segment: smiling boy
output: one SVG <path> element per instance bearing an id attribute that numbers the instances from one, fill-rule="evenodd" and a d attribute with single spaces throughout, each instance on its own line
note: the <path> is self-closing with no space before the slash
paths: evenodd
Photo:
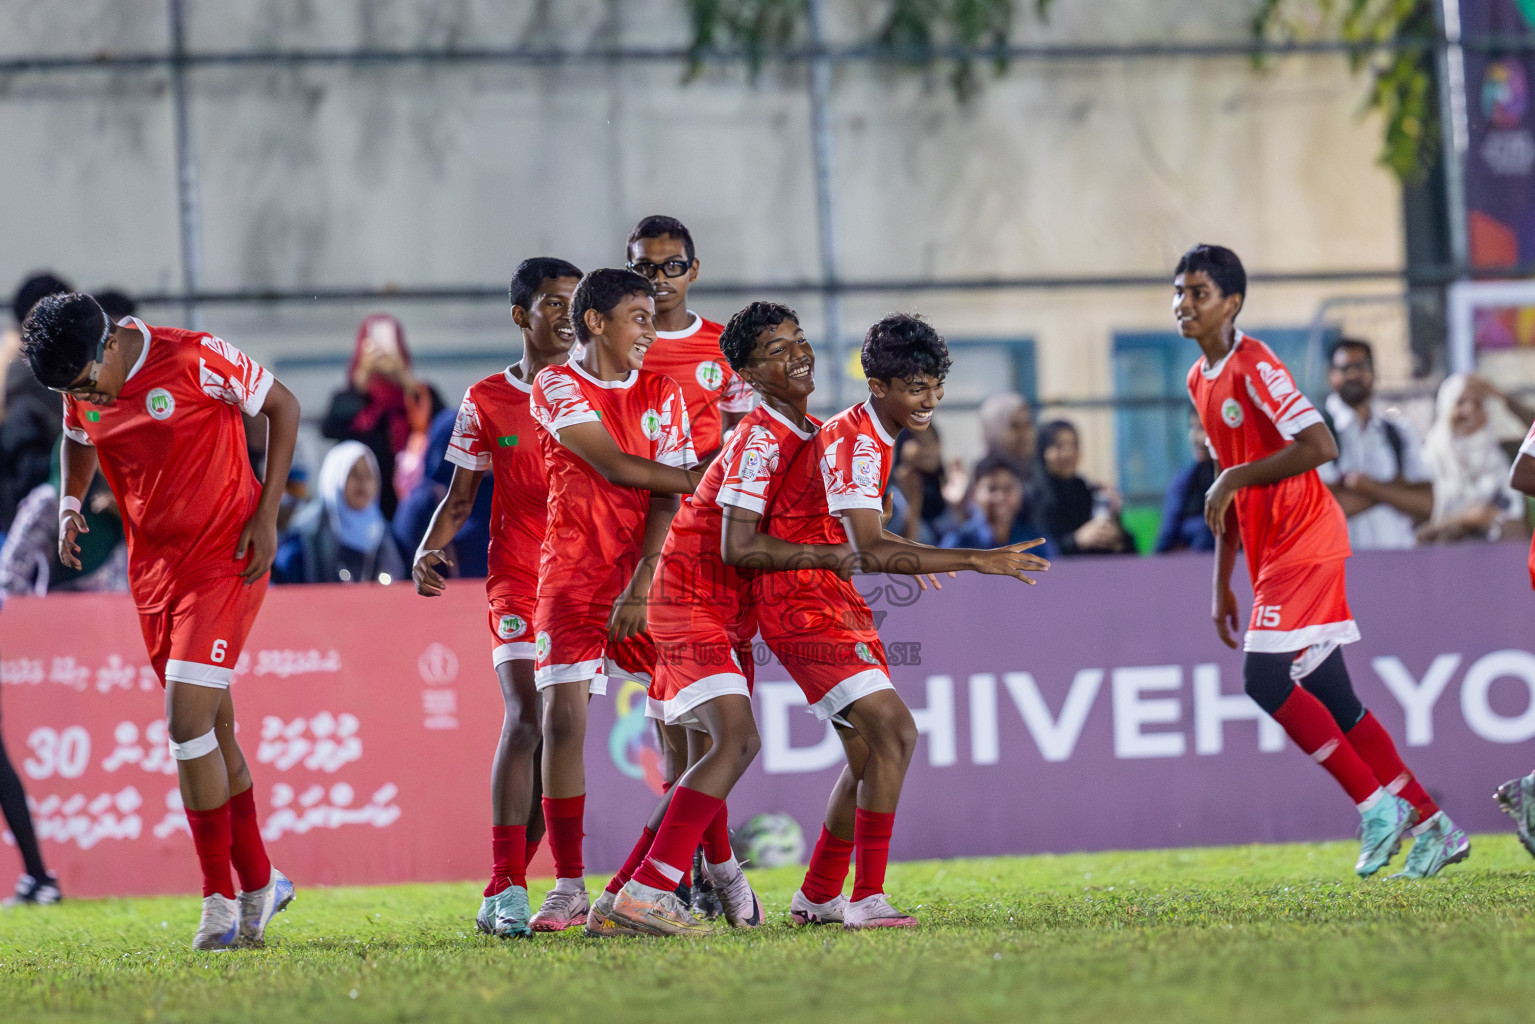
<path id="1" fill-rule="evenodd" d="M 1350 549 L 1344 512 L 1317 475 L 1317 467 L 1338 457 L 1336 442 L 1322 418 L 1272 351 L 1234 326 L 1245 299 L 1247 277 L 1238 255 L 1221 246 L 1197 245 L 1182 256 L 1175 271 L 1173 309 L 1181 334 L 1198 342 L 1203 356 L 1188 370 L 1187 387 L 1221 471 L 1207 493 L 1204 515 L 1217 540 L 1212 614 L 1221 642 L 1234 649 L 1239 610 L 1229 582 L 1239 546 L 1244 549 L 1254 591 L 1254 606 L 1243 645 L 1245 692 L 1282 726 L 1293 741 L 1333 776 L 1362 814 L 1361 847 L 1355 871 L 1367 877 L 1388 863 L 1410 827 L 1416 838 L 1400 876 L 1425 878 L 1469 856 L 1469 840 L 1439 808 L 1403 762 L 1385 728 L 1357 700 L 1340 647 L 1361 637 L 1347 602 L 1344 568 Z"/>
<path id="2" fill-rule="evenodd" d="M 764 460 L 765 489 L 762 504 L 730 504 L 725 510 L 724 561 L 757 570 L 751 593 L 763 639 L 798 684 L 817 719 L 833 721 L 849 762 L 833 789 L 824 826 L 802 886 L 790 905 L 795 924 L 841 923 L 848 929 L 915 926 L 916 919 L 891 907 L 883 890 L 894 817 L 916 736 L 914 719 L 890 681 L 883 648 L 869 608 L 845 572 L 771 554 L 783 545 L 851 545 L 858 571 L 922 576 L 967 570 L 1034 581 L 1026 574 L 1048 568 L 1048 562 L 1028 552 L 1040 539 L 989 550 L 932 548 L 885 531 L 882 499 L 893 463 L 894 438 L 902 429 L 927 430 L 951 362 L 945 342 L 930 324 L 916 316 L 892 313 L 868 328 L 860 355 L 870 394 L 867 401 L 830 418 L 792 460 Z M 852 900 L 844 900 L 840 893 L 852 860 L 856 862 Z M 766 534 L 775 546 L 765 551 L 758 532 Z"/>
<path id="3" fill-rule="evenodd" d="M 652 286 L 643 277 L 625 270 L 603 269 L 585 274 L 572 295 L 570 317 L 583 354 L 564 365 L 546 367 L 535 377 L 530 401 L 544 456 L 549 489 L 549 514 L 540 562 L 538 595 L 535 611 L 535 686 L 543 698 L 543 811 L 558 881 L 530 922 L 534 931 L 555 931 L 585 923 L 590 909 L 584 883 L 582 848 L 585 784 L 583 751 L 589 693 L 605 694 L 607 675 L 621 675 L 648 684 L 655 654 L 647 634 L 645 599 L 678 495 L 692 492 L 700 478 L 690 438 L 688 414 L 680 389 L 669 378 L 641 369 L 646 351 L 654 341 Z"/>
<path id="4" fill-rule="evenodd" d="M 546 366 L 564 364 L 575 339 L 569 310 L 581 272 L 573 265 L 557 258 L 532 258 L 520 263 L 510 283 L 511 318 L 523 337 L 521 360 L 471 386 L 464 396 L 445 458 L 455 466 L 450 485 L 416 553 L 413 574 L 418 592 L 426 597 L 442 595 L 448 583 L 435 566 L 450 563 L 443 550 L 467 521 L 487 469 L 495 481 L 486 584 L 493 667 L 503 696 L 504 716 L 492 769 L 492 869 L 475 922 L 481 931 L 500 937 L 527 936 L 531 931 L 526 869 L 530 851 L 542 833 L 542 815 L 534 802 L 537 759 L 541 735 L 534 672 L 533 624 L 538 588 L 538 569 L 547 520 L 548 484 L 530 401 L 535 376 Z"/>

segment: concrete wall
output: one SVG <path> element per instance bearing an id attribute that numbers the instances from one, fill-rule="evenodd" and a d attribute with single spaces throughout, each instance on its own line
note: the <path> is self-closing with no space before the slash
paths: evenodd
<path id="1" fill-rule="evenodd" d="M 203 218 L 203 285 L 215 289 L 499 283 L 523 255 L 556 253 L 587 267 L 619 262 L 626 230 L 647 212 L 681 215 L 697 236 L 705 279 L 747 282 L 813 279 L 819 274 L 805 69 L 769 69 L 753 84 L 735 67 L 712 67 L 689 86 L 669 61 L 613 64 L 231 66 L 192 71 L 192 118 Z M 848 279 L 1164 273 L 1191 242 L 1220 241 L 1237 249 L 1255 271 L 1397 267 L 1403 262 L 1398 187 L 1374 162 L 1380 126 L 1358 114 L 1364 87 L 1337 57 L 1294 57 L 1256 73 L 1247 59 L 1020 62 L 967 105 L 958 104 L 941 79 L 865 64 L 839 64 L 832 87 L 841 274 Z M 54 266 L 86 288 L 111 283 L 142 291 L 175 290 L 181 279 L 168 70 L 1 75 L 0 288 L 37 266 Z M 188 1 L 191 50 L 540 46 L 576 50 L 608 45 L 677 46 L 687 38 L 680 0 L 517 2 Z M 1035 336 L 1041 393 L 1051 399 L 1099 396 L 1111 392 L 1110 333 L 1168 326 L 1168 291 L 1163 288 L 855 296 L 845 303 L 842 331 L 852 337 L 888 308 L 919 308 L 952 336 Z M 69 5 L 0 4 L 0 58 L 100 52 L 164 52 L 169 38 L 165 0 L 77 0 Z M 1244 40 L 1252 2 L 1059 0 L 1049 26 L 1024 15 L 1024 41 L 1042 43 Z M 209 306 L 205 323 L 263 359 L 348 350 L 356 321 L 376 304 L 291 303 L 258 307 Z M 512 349 L 504 302 L 394 305 L 418 351 Z M 1323 298 L 1369 287 L 1257 287 L 1248 301 L 1248 323 L 1303 324 Z M 1081 415 L 1091 473 L 1113 475 L 1111 414 Z M 859 39 L 878 8 L 870 0 L 831 3 L 838 39 Z M 427 367 L 450 394 L 494 366 L 489 360 Z M 955 393 L 975 397 L 994 387 L 991 363 L 956 370 Z M 340 375 L 326 370 L 294 375 L 311 412 Z M 948 435 L 961 451 L 974 445 L 973 424 L 952 416 Z M 819 301 L 795 295 L 810 330 L 825 337 Z M 708 316 L 725 318 L 745 295 L 699 302 Z M 165 321 L 181 316 L 171 308 L 147 311 Z"/>

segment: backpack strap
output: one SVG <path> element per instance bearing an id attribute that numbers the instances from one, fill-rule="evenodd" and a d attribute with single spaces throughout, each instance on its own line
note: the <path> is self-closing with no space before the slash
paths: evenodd
<path id="1" fill-rule="evenodd" d="M 1393 454 L 1396 470 L 1393 479 L 1402 476 L 1405 470 L 1405 441 L 1399 427 L 1389 419 L 1382 415 L 1380 419 L 1388 444 Z M 1341 453 L 1343 440 L 1335 425 L 1333 418 L 1324 406 L 1319 409 L 1325 424 L 1333 435 Z"/>

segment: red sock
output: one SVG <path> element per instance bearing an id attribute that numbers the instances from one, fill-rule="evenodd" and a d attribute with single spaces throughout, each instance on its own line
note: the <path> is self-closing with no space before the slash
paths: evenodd
<path id="1" fill-rule="evenodd" d="M 1378 782 L 1388 790 L 1408 801 L 1419 813 L 1419 821 L 1425 821 L 1440 810 L 1437 804 L 1403 762 L 1392 739 L 1373 714 L 1367 711 L 1362 719 L 1345 735 L 1349 743 L 1372 770 Z"/>
<path id="2" fill-rule="evenodd" d="M 648 855 L 633 877 L 637 883 L 669 891 L 676 887 L 687 872 L 703 834 L 713 818 L 724 809 L 724 800 L 678 784 L 672 791 L 671 799 Z"/>
<path id="3" fill-rule="evenodd" d="M 230 810 L 227 803 L 211 810 L 185 809 L 203 876 L 203 897 L 218 893 L 233 900 L 236 894 L 231 873 L 231 850 L 232 844 Z"/>
<path id="4" fill-rule="evenodd" d="M 271 865 L 260 833 L 254 797 L 254 786 L 231 796 L 229 805 L 231 836 L 231 860 L 243 891 L 254 891 L 265 887 L 271 881 Z"/>
<path id="5" fill-rule="evenodd" d="M 493 864 L 490 881 L 482 894 L 487 897 L 494 896 L 514 884 L 526 888 L 526 857 L 527 853 L 526 830 L 525 826 L 492 826 L 492 842 Z"/>
<path id="6" fill-rule="evenodd" d="M 606 887 L 606 891 L 616 895 L 619 891 L 633 876 L 648 854 L 654 841 L 656 833 L 647 826 L 643 829 L 642 835 L 618 873 L 610 881 Z"/>
<path id="7" fill-rule="evenodd" d="M 584 814 L 584 794 L 572 797 L 562 798 L 541 797 L 548 837 L 554 859 L 557 878 L 580 878 L 584 876 L 584 865 L 582 853 Z"/>
<path id="8" fill-rule="evenodd" d="M 811 857 L 801 889 L 806 898 L 816 903 L 825 903 L 840 895 L 851 865 L 854 843 L 835 836 L 824 825 Z"/>
<path id="9" fill-rule="evenodd" d="M 722 803 L 718 812 L 705 829 L 702 839 L 705 857 L 709 863 L 720 864 L 734 860 L 734 852 L 730 842 L 727 807 Z"/>
<path id="10" fill-rule="evenodd" d="M 1374 773 L 1346 739 L 1334 719 L 1318 699 L 1298 685 L 1272 716 L 1298 746 L 1326 769 L 1336 779 L 1356 805 L 1366 800 L 1381 787 Z"/>
<path id="11" fill-rule="evenodd" d="M 541 844 L 543 838 L 543 834 L 531 839 L 526 842 L 526 851 L 524 859 L 524 865 L 531 864 Z"/>
<path id="12" fill-rule="evenodd" d="M 873 812 L 858 808 L 855 812 L 855 837 L 854 841 L 855 869 L 852 899 L 857 901 L 882 892 L 888 859 L 889 844 L 893 830 L 894 812 Z"/>

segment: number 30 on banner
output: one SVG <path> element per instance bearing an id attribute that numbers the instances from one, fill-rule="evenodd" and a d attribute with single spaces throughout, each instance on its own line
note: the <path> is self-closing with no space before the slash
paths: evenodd
<path id="1" fill-rule="evenodd" d="M 78 778 L 84 773 L 89 761 L 91 744 L 89 733 L 81 726 L 71 726 L 59 731 L 46 727 L 35 728 L 29 735 L 27 743 L 34 756 L 24 761 L 23 766 L 29 777 L 38 780 L 50 778 L 56 774 L 64 778 Z"/>

